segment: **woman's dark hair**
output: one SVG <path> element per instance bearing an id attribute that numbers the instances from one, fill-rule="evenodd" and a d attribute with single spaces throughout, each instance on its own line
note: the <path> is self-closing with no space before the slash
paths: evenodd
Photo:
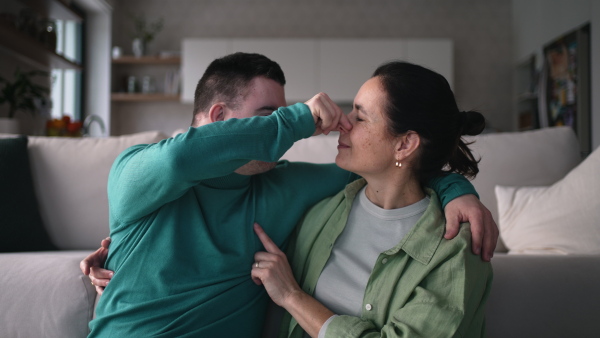
<path id="1" fill-rule="evenodd" d="M 410 131 L 418 133 L 421 139 L 418 162 L 415 168 L 421 183 L 426 183 L 432 178 L 450 172 L 455 172 L 474 179 L 479 170 L 477 165 L 479 161 L 475 159 L 468 146 L 460 136 L 465 135 L 476 135 L 481 133 L 485 127 L 485 119 L 481 113 L 473 111 L 459 111 L 452 91 L 447 81 L 442 75 L 421 66 L 405 62 L 394 61 L 382 65 L 375 70 L 373 77 L 379 78 L 387 95 L 387 100 L 385 110 L 389 122 L 390 134 L 395 135 L 400 135 Z"/>

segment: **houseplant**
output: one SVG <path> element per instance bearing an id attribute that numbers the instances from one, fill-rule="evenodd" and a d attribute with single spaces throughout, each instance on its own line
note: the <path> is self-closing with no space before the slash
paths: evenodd
<path id="1" fill-rule="evenodd" d="M 140 57 L 146 54 L 147 52 L 148 45 L 162 29 L 163 25 L 163 18 L 160 18 L 155 21 L 150 22 L 146 20 L 145 16 L 142 14 L 135 15 L 131 13 L 130 17 L 132 18 L 134 27 L 134 33 L 133 37 L 134 39 L 132 45 L 133 53 L 136 57 Z"/>
<path id="2" fill-rule="evenodd" d="M 34 115 L 39 110 L 40 106 L 48 104 L 48 96 L 50 92 L 48 88 L 33 82 L 32 79 L 37 76 L 48 77 L 49 73 L 42 71 L 36 70 L 24 72 L 18 68 L 15 70 L 13 82 L 0 76 L 0 105 L 4 104 L 8 104 L 8 115 L 0 125 L 10 125 L 0 131 L 7 132 L 18 133 L 18 122 L 14 119 L 15 115 L 18 111 L 28 111 Z"/>

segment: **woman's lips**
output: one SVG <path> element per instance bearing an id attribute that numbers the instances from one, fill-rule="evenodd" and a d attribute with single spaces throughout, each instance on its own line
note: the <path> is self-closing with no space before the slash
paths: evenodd
<path id="1" fill-rule="evenodd" d="M 338 147 L 336 148 L 341 149 L 345 149 L 350 148 L 350 147 L 342 142 L 339 142 Z"/>

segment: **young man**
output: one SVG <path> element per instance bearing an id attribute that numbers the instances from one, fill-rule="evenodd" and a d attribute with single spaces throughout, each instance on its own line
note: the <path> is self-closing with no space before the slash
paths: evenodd
<path id="1" fill-rule="evenodd" d="M 108 184 L 111 235 L 112 241 L 105 267 L 115 272 L 99 303 L 96 318 L 90 323 L 91 337 L 153 336 L 256 337 L 260 335 L 268 298 L 263 288 L 254 284 L 250 277 L 253 254 L 263 248 L 253 230 L 253 223 L 259 223 L 279 247 L 284 245 L 293 228 L 306 209 L 322 199 L 339 191 L 357 177 L 333 165 L 276 162 L 297 140 L 341 128 L 350 129 L 351 125 L 339 108 L 324 94 L 319 94 L 306 103 L 285 107 L 284 76 L 278 64 L 261 55 L 237 53 L 213 61 L 197 85 L 192 126 L 187 132 L 155 144 L 134 146 L 120 155 L 111 169 Z M 459 195 L 475 193 L 472 187 L 462 176 L 452 175 L 431 183 L 445 203 Z M 107 254 L 105 247 L 81 262 L 86 275 L 91 267 L 101 267 Z M 485 223 L 492 231 L 474 225 L 474 233 L 487 232 L 485 252 L 490 252 L 488 242 L 496 243 L 497 231 L 490 217 Z M 99 287 L 106 285 L 107 280 L 91 279 Z M 477 204 L 470 212 L 479 213 L 486 210 Z M 464 220 L 460 213 L 455 213 L 454 221 Z M 107 270 L 98 270 L 100 277 Z"/>

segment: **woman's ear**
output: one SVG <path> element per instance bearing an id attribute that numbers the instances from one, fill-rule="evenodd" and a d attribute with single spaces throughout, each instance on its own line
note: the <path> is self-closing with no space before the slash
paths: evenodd
<path id="1" fill-rule="evenodd" d="M 225 112 L 226 106 L 222 103 L 219 102 L 212 105 L 209 110 L 208 115 L 209 118 L 211 123 L 213 122 L 226 120 L 225 119 Z"/>
<path id="2" fill-rule="evenodd" d="M 420 145 L 420 138 L 419 134 L 413 131 L 408 131 L 403 135 L 399 137 L 396 146 L 396 158 L 401 161 L 408 158 L 414 154 L 415 154 Z"/>

